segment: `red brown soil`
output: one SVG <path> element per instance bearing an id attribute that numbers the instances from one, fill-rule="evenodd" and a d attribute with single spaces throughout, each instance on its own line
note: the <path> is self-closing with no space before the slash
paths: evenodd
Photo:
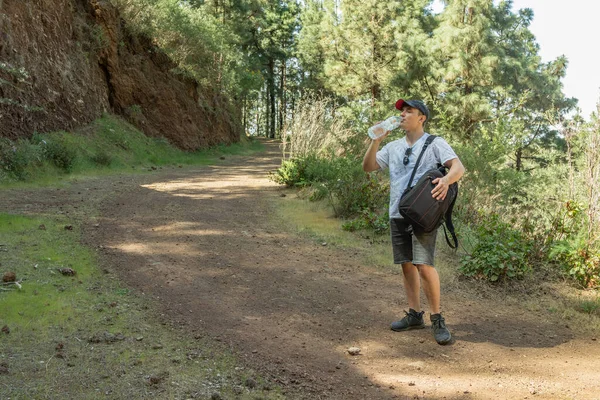
<path id="1" fill-rule="evenodd" d="M 283 190 L 266 176 L 280 164 L 277 143 L 268 143 L 266 153 L 250 157 L 232 157 L 216 167 L 156 171 L 153 175 L 108 178 L 76 184 L 53 199 L 49 196 L 35 196 L 35 200 L 72 212 L 75 201 L 96 199 L 101 216 L 88 219 L 84 228 L 85 240 L 100 250 L 102 263 L 130 286 L 159 301 L 163 317 L 191 335 L 203 335 L 228 344 L 245 363 L 282 386 L 289 399 L 389 399 L 394 398 L 455 399 L 600 399 L 600 349 L 595 337 L 570 328 L 565 320 L 547 311 L 527 312 L 523 307 L 478 295 L 453 284 L 442 292 L 446 318 L 456 343 L 443 347 L 435 343 L 429 329 L 399 333 L 389 331 L 389 323 L 401 315 L 406 303 L 401 277 L 395 270 L 370 267 L 360 264 L 361 248 L 350 250 L 327 246 L 283 229 L 271 216 Z M 350 356 L 348 347 L 361 347 L 361 355 Z"/>
<path id="2" fill-rule="evenodd" d="M 132 33 L 117 10 L 106 1 L 88 0 L 56 0 L 20 1 L 0 1 L 0 118 L 0 137 L 12 139 L 31 138 L 32 134 L 80 128 L 107 112 L 120 115 L 149 136 L 164 138 L 181 149 L 194 150 L 221 144 L 239 142 L 241 127 L 236 121 L 236 110 L 218 87 L 203 87 L 195 81 L 172 72 L 176 66 L 149 38 Z"/>

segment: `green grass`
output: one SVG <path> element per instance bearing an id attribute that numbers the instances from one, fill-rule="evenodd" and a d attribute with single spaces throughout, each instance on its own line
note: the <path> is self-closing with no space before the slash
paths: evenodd
<path id="1" fill-rule="evenodd" d="M 276 390 L 264 390 L 265 382 L 251 370 L 245 370 L 228 350 L 204 338 L 194 339 L 184 332 L 161 322 L 152 310 L 157 308 L 152 299 L 120 285 L 116 277 L 100 271 L 94 252 L 79 244 L 79 229 L 65 230 L 67 222 L 64 218 L 40 218 L 0 214 L 0 272 L 14 271 L 22 288 L 4 284 L 0 293 L 0 327 L 7 327 L 10 333 L 0 332 L 0 365 L 8 369 L 8 373 L 0 373 L 1 398 L 24 399 L 52 398 L 95 399 L 100 397 L 117 398 L 209 398 L 215 392 L 225 398 L 257 398 L 272 399 L 283 398 Z M 76 276 L 65 276 L 58 270 L 67 267 L 74 269 Z M 244 383 L 249 377 L 258 382 L 257 388 L 248 388 Z"/>
<path id="2" fill-rule="evenodd" d="M 6 187 L 15 187 L 49 185 L 75 177 L 89 175 L 102 175 L 126 172 L 144 172 L 156 167 L 167 166 L 208 165 L 217 163 L 221 157 L 228 155 L 241 155 L 250 154 L 262 150 L 263 146 L 258 142 L 245 139 L 233 145 L 222 145 L 192 152 L 185 152 L 171 145 L 164 138 L 150 138 L 122 119 L 112 115 L 105 115 L 88 126 L 76 132 L 54 132 L 46 134 L 36 134 L 29 140 L 10 141 L 0 138 L 0 185 Z"/>
<path id="3" fill-rule="evenodd" d="M 596 295 L 594 298 L 584 299 L 580 299 L 575 302 L 575 309 L 580 312 L 586 314 L 591 315 L 600 316 L 600 296 Z"/>
<path id="4" fill-rule="evenodd" d="M 80 282 L 92 278 L 92 253 L 83 249 L 79 251 L 77 257 L 73 258 L 68 250 L 73 237 L 78 237 L 76 231 L 69 231 L 64 229 L 66 222 L 59 220 L 45 224 L 43 220 L 10 215 L 0 215 L 0 243 L 3 251 L 0 259 L 2 271 L 15 271 L 19 280 L 23 280 L 23 289 L 14 291 L 2 298 L 3 310 L 1 318 L 13 321 L 30 321 L 24 316 L 31 315 L 38 322 L 46 323 L 50 320 L 58 323 L 71 316 L 70 309 L 72 302 L 76 300 Z M 64 277 L 59 270 L 61 268 L 77 268 L 77 277 Z M 41 224 L 45 226 L 45 230 L 40 229 Z"/>

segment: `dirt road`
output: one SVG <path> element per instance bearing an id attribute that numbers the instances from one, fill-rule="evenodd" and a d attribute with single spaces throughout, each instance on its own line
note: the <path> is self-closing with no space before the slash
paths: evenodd
<path id="1" fill-rule="evenodd" d="M 360 250 L 341 250 L 285 232 L 269 216 L 282 190 L 266 176 L 280 164 L 277 144 L 269 143 L 266 153 L 251 157 L 233 157 L 219 166 L 164 171 L 148 176 L 113 178 L 96 188 L 100 212 L 84 228 L 87 243 L 100 249 L 103 263 L 129 285 L 160 301 L 163 316 L 193 334 L 207 335 L 230 346 L 249 365 L 282 385 L 290 399 L 388 399 L 392 398 L 455 399 L 600 399 L 600 346 L 593 334 L 579 334 L 561 317 L 542 308 L 534 312 L 510 302 L 505 304 L 460 290 L 456 285 L 442 293 L 446 318 L 457 342 L 444 348 L 435 343 L 429 329 L 398 334 L 389 330 L 389 323 L 404 313 L 405 301 L 400 275 L 391 271 L 367 267 L 358 262 Z M 361 347 L 361 354 L 353 357 L 346 351 L 351 346 Z M 72 205 L 82 194 L 70 189 Z"/>

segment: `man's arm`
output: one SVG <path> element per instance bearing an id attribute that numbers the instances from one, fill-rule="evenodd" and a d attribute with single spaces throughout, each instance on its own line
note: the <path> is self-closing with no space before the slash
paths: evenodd
<path id="1" fill-rule="evenodd" d="M 457 157 L 446 162 L 445 166 L 449 168 L 449 172 L 445 177 L 448 181 L 448 185 L 456 182 L 461 179 L 465 171 L 465 169 L 462 163 Z"/>
<path id="2" fill-rule="evenodd" d="M 446 197 L 449 185 L 459 180 L 463 176 L 465 169 L 462 163 L 457 157 L 448 161 L 444 165 L 450 168 L 448 174 L 441 178 L 436 178 L 431 182 L 438 185 L 432 190 L 432 196 L 437 200 L 442 200 Z"/>
<path id="3" fill-rule="evenodd" d="M 389 135 L 390 131 L 387 131 L 383 136 L 377 139 L 373 139 L 370 144 L 367 150 L 363 159 L 363 170 L 366 172 L 370 172 L 378 170 L 382 167 L 377 163 L 376 156 L 380 145 L 383 140 Z"/>

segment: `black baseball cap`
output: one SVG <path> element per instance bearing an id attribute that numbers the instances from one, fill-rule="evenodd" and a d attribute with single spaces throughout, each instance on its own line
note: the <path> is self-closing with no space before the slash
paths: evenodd
<path id="1" fill-rule="evenodd" d="M 426 121 L 429 120 L 430 114 L 429 110 L 424 102 L 420 100 L 408 100 L 400 99 L 396 102 L 395 107 L 399 110 L 401 110 L 404 105 L 418 109 L 422 114 L 426 116 Z"/>

